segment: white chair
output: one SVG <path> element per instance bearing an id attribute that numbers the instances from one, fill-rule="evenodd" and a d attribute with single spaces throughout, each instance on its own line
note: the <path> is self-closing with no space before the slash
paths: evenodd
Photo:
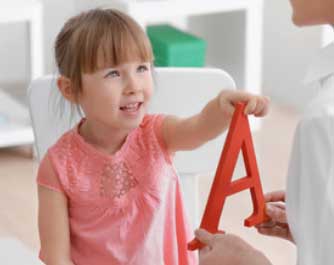
<path id="1" fill-rule="evenodd" d="M 155 89 L 149 112 L 156 113 L 174 114 L 182 117 L 186 117 L 194 114 L 200 112 L 207 102 L 218 94 L 221 89 L 231 89 L 236 88 L 233 79 L 225 72 L 219 69 L 205 68 L 155 68 L 154 78 L 155 82 Z M 65 105 L 64 115 L 62 119 L 58 118 L 53 109 L 51 104 L 53 95 L 57 90 L 55 77 L 50 76 L 46 76 L 33 81 L 28 90 L 28 95 L 32 122 L 35 139 L 35 143 L 38 159 L 41 159 L 47 150 L 59 137 L 62 134 L 73 126 L 79 119 L 79 115 L 75 116 L 72 123 L 69 122 L 69 113 L 70 109 L 69 105 Z M 186 206 L 191 217 L 193 226 L 198 225 L 198 176 L 201 175 L 214 172 L 216 168 L 225 139 L 225 135 L 222 135 L 196 150 L 177 153 L 174 161 L 181 178 Z"/>

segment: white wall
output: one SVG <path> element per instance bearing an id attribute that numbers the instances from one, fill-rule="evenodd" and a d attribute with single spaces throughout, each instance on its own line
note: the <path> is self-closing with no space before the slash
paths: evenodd
<path id="1" fill-rule="evenodd" d="M 4 83 L 14 82 L 18 80 L 26 80 L 26 74 L 29 68 L 28 67 L 27 56 L 28 48 L 26 44 L 27 40 L 27 29 L 23 23 L 16 23 L 14 24 L 0 24 L 0 82 L 6 82 Z M 0 6 L 1 9 L 1 3 Z"/>
<path id="2" fill-rule="evenodd" d="M 303 108 L 312 95 L 312 91 L 302 86 L 301 81 L 303 78 L 309 62 L 321 45 L 321 28 L 317 27 L 299 28 L 293 25 L 291 18 L 292 11 L 288 0 L 281 1 L 273 0 L 266 0 L 264 11 L 264 43 L 263 47 L 264 51 L 263 66 L 263 85 L 264 93 L 268 94 L 276 101 L 286 104 L 292 105 L 300 109 Z"/>
<path id="3" fill-rule="evenodd" d="M 28 28 L 27 23 L 20 23 L 0 24 L 0 83 L 21 83 L 29 80 L 29 49 Z M 74 0 L 42 0 L 44 11 L 44 37 L 44 51 L 45 63 L 45 69 L 47 73 L 53 73 L 55 69 L 53 61 L 53 45 L 55 37 L 66 19 L 74 13 Z M 10 0 L 1 0 L 0 7 Z"/>
<path id="4" fill-rule="evenodd" d="M 311 56 L 320 45 L 321 36 L 319 27 L 304 29 L 299 29 L 293 25 L 290 21 L 291 12 L 288 0 L 264 0 L 264 39 L 263 82 L 264 92 L 275 100 L 287 104 L 299 107 L 303 107 L 310 95 L 301 89 L 300 81 L 305 71 L 307 63 Z M 29 79 L 28 75 L 29 71 L 28 51 L 27 26 L 22 23 L 15 24 L 0 24 L 0 82 L 21 82 Z M 53 44 L 55 36 L 66 19 L 76 11 L 84 7 L 75 0 L 42 0 L 44 7 L 44 44 L 45 68 L 47 73 L 53 73 L 55 70 L 53 58 Z"/>

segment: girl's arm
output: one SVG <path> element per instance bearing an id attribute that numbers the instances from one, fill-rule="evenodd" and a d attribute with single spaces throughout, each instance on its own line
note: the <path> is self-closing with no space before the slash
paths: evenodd
<path id="1" fill-rule="evenodd" d="M 174 116 L 167 116 L 163 123 L 163 137 L 170 152 L 173 152 L 183 150 L 192 150 L 213 139 L 225 131 L 229 124 L 234 111 L 234 104 L 240 101 L 246 102 L 247 104 L 245 111 L 246 114 L 252 114 L 256 116 L 263 116 L 268 112 L 269 99 L 266 97 L 252 95 L 241 91 L 224 90 L 215 98 L 208 103 L 200 113 L 188 118 L 178 118 Z"/>
<path id="2" fill-rule="evenodd" d="M 65 194 L 42 185 L 38 185 L 38 194 L 39 204 L 38 217 L 40 241 L 41 241 L 42 258 L 46 265 L 74 265 L 70 257 L 70 242 L 69 225 L 67 203 L 67 199 Z M 57 180 L 56 174 L 47 156 L 42 162 L 38 173 L 40 179 L 47 178 L 50 180 Z"/>
<path id="3" fill-rule="evenodd" d="M 70 257 L 70 247 L 69 226 L 67 206 L 67 201 L 66 197 L 63 193 L 57 192 L 39 185 L 38 187 L 39 207 L 38 222 L 39 220 L 39 230 L 43 259 L 46 265 L 74 265 Z"/>

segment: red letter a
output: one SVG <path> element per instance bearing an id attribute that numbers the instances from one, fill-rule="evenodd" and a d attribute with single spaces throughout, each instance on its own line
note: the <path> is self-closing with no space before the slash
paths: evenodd
<path id="1" fill-rule="evenodd" d="M 212 233 L 217 233 L 220 218 L 226 198 L 226 197 L 247 189 L 250 189 L 254 209 L 253 214 L 244 221 L 244 226 L 253 226 L 267 220 L 265 213 L 265 204 L 255 156 L 248 119 L 244 112 L 245 104 L 238 103 L 232 119 L 230 127 L 212 186 L 200 227 Z M 245 163 L 247 176 L 232 182 L 231 181 L 239 153 L 241 149 Z M 203 246 L 200 242 L 195 239 L 188 244 L 188 250 L 195 250 Z"/>

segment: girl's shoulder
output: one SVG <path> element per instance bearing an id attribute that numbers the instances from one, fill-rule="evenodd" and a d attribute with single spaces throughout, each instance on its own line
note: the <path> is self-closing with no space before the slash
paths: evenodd
<path id="1" fill-rule="evenodd" d="M 71 142 L 73 141 L 75 130 L 77 126 L 75 126 L 75 127 L 69 130 L 60 136 L 53 145 L 51 145 L 48 151 L 50 151 L 59 149 L 64 148 L 68 148 Z"/>
<path id="2" fill-rule="evenodd" d="M 158 123 L 162 122 L 165 116 L 164 114 L 146 114 L 143 119 L 143 120 L 140 125 L 140 128 L 143 129 L 149 129 L 158 125 Z"/>
<path id="3" fill-rule="evenodd" d="M 72 137 L 72 129 L 63 134 L 52 146 L 48 148 L 47 152 L 44 156 L 40 163 L 38 172 L 37 177 L 37 183 L 40 185 L 59 192 L 64 193 L 66 190 L 67 185 L 67 181 L 62 178 L 62 165 L 66 164 L 66 160 L 68 159 L 70 138 Z"/>
<path id="4" fill-rule="evenodd" d="M 48 148 L 47 153 L 50 159 L 60 164 L 66 163 L 65 162 L 65 161 L 73 157 L 78 157 L 81 149 L 79 145 L 80 143 L 76 138 L 76 134 L 80 123 L 79 123 L 66 132 L 62 134 L 58 140 L 52 145 Z"/>
<path id="5" fill-rule="evenodd" d="M 162 126 L 165 115 L 161 114 L 146 114 L 138 128 L 136 129 L 134 134 L 138 136 L 131 139 L 143 141 L 145 142 L 145 139 L 150 140 L 148 141 L 157 140 L 161 145 L 163 140 L 162 133 Z"/>
<path id="6" fill-rule="evenodd" d="M 138 146 L 137 151 L 139 154 L 141 149 L 145 153 L 150 151 L 154 154 L 159 154 L 163 156 L 168 163 L 172 163 L 172 159 L 173 155 L 169 153 L 168 149 L 167 149 L 163 135 L 163 121 L 167 116 L 163 114 L 146 114 L 143 119 L 139 127 L 134 134 L 134 137 L 130 138 L 132 142 L 130 146 Z"/>

